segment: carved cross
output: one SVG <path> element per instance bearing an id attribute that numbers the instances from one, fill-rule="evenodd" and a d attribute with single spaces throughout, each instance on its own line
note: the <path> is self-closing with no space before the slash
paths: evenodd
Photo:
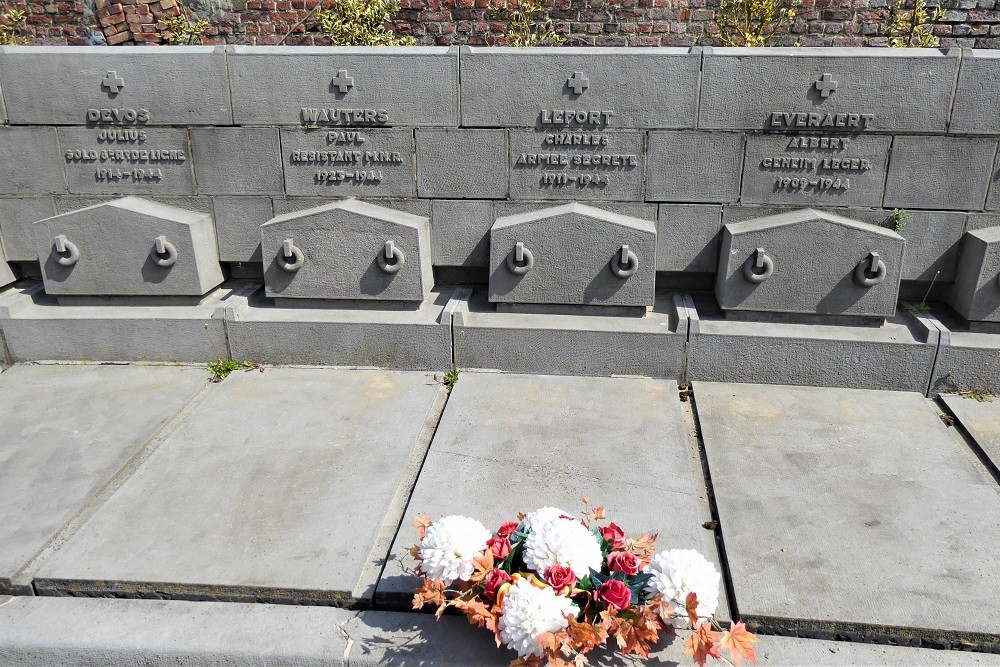
<path id="1" fill-rule="evenodd" d="M 589 87 L 589 80 L 584 73 L 579 71 L 573 73 L 571 77 L 568 77 L 567 84 L 572 90 L 574 94 L 579 95 Z"/>
<path id="2" fill-rule="evenodd" d="M 108 71 L 105 78 L 101 82 L 101 89 L 107 89 L 110 94 L 118 94 L 125 84 L 123 79 L 118 77 L 116 71 Z"/>
<path id="3" fill-rule="evenodd" d="M 332 86 L 337 87 L 340 93 L 345 94 L 354 86 L 354 79 L 348 75 L 347 71 L 342 69 L 338 71 L 337 75 L 332 79 L 331 84 Z"/>
<path id="4" fill-rule="evenodd" d="M 838 87 L 838 82 L 833 80 L 832 74 L 824 73 L 821 78 L 814 83 L 814 85 L 817 90 L 824 99 L 829 97 Z"/>

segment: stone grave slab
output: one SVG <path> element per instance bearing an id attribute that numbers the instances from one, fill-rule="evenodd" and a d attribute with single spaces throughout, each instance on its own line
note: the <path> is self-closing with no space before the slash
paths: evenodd
<path id="1" fill-rule="evenodd" d="M 116 46 L 113 50 L 103 46 L 39 46 L 29 48 L 4 46 L 0 54 L 0 84 L 6 93 L 4 98 L 11 124 L 89 125 L 95 127 L 139 127 L 153 125 L 227 125 L 233 123 L 228 88 L 225 53 L 222 47 L 202 46 L 167 46 L 152 51 L 141 46 Z"/>
<path id="2" fill-rule="evenodd" d="M 657 294 L 654 305 L 641 317 L 576 313 L 551 306 L 544 307 L 548 312 L 496 312 L 485 291 L 467 289 L 455 305 L 453 322 L 455 363 L 459 369 L 499 370 L 504 372 L 596 376 L 630 375 L 679 379 L 684 373 L 688 317 L 686 307 L 673 294 Z"/>
<path id="3" fill-rule="evenodd" d="M 209 376 L 203 368 L 177 367 L 82 365 L 19 365 L 0 373 L 0 510 L 0 591 L 31 595 L 29 566 L 50 540 L 86 507 L 146 443 L 206 385 Z"/>
<path id="4" fill-rule="evenodd" d="M 702 55 L 695 49 L 666 47 L 625 49 L 580 47 L 537 48 L 528 50 L 515 47 L 484 48 L 463 46 L 461 83 L 462 125 L 485 127 L 530 127 L 555 131 L 570 129 L 645 128 L 686 129 L 695 127 L 698 76 Z"/>
<path id="5" fill-rule="evenodd" d="M 688 380 L 887 389 L 927 393 L 942 333 L 922 315 L 915 315 L 903 309 L 877 326 L 834 323 L 787 321 L 778 314 L 754 321 L 725 318 L 712 299 L 699 297 L 688 302 L 689 328 L 686 371 Z"/>
<path id="6" fill-rule="evenodd" d="M 940 421 L 936 406 L 917 393 L 694 382 L 694 390 L 737 607 L 743 619 L 760 627 L 814 633 L 831 637 L 843 631 L 877 635 L 888 641 L 926 640 L 937 645 L 996 651 L 1000 647 L 996 545 L 1000 539 L 1000 489 L 966 444 Z"/>
<path id="7" fill-rule="evenodd" d="M 699 454 L 673 381 L 633 378 L 564 377 L 485 373 L 463 373 L 455 385 L 414 488 L 377 591 L 377 602 L 410 605 L 415 578 L 402 570 L 414 564 L 405 551 L 417 541 L 411 528 L 414 517 L 426 512 L 433 520 L 452 513 L 475 517 L 493 530 L 503 521 L 544 506 L 554 506 L 579 516 L 581 496 L 586 495 L 629 534 L 651 531 L 659 532 L 658 548 L 693 548 L 718 564 L 713 533 L 702 526 L 710 517 Z M 727 615 L 723 601 L 719 614 Z"/>
<path id="8" fill-rule="evenodd" d="M 949 303 L 965 320 L 978 321 L 1000 322 L 1000 226 L 967 231 L 962 240 L 961 251 L 962 261 L 958 269 L 958 273 L 947 298 Z"/>
<path id="9" fill-rule="evenodd" d="M 113 299 L 87 301 L 85 305 L 67 305 L 58 303 L 57 298 L 44 293 L 41 282 L 15 289 L 11 298 L 0 304 L 0 323 L 11 357 L 16 361 L 58 360 L 178 362 L 205 363 L 229 357 L 224 315 L 227 303 L 260 286 L 233 281 L 213 290 L 196 305 L 158 305 L 127 303 L 114 303 Z"/>
<path id="10" fill-rule="evenodd" d="M 492 302 L 511 304 L 561 304 L 644 307 L 653 305 L 656 262 L 656 226 L 654 221 L 631 217 L 576 203 L 572 203 L 498 218 L 491 228 L 489 295 Z"/>
<path id="11" fill-rule="evenodd" d="M 228 302 L 225 313 L 229 347 L 233 359 L 252 360 L 267 364 L 319 365 L 447 371 L 452 367 L 452 289 L 431 290 L 426 299 L 414 308 L 401 309 L 374 307 L 361 307 L 357 303 L 325 308 L 308 301 L 302 306 L 294 306 L 293 299 L 278 307 L 260 293 L 246 295 Z"/>
<path id="12" fill-rule="evenodd" d="M 428 218 L 356 200 L 345 200 L 277 216 L 260 227 L 266 296 L 284 299 L 312 299 L 422 302 L 427 298 L 434 282 L 431 263 L 430 222 Z"/>
<path id="13" fill-rule="evenodd" d="M 991 179 L 991 170 L 997 150 L 997 139 L 991 138 L 940 136 L 895 136 L 892 142 L 892 153 L 885 185 L 884 206 L 889 207 L 978 211 L 984 208 Z"/>
<path id="14" fill-rule="evenodd" d="M 427 373 L 269 367 L 265 372 L 237 372 L 211 388 L 136 471 L 42 567 L 34 579 L 38 591 L 48 594 L 82 594 L 320 604 L 361 607 L 370 605 L 378 576 L 446 396 L 446 388 Z"/>
<path id="15" fill-rule="evenodd" d="M 453 129 L 418 129 L 415 133 L 417 164 L 417 189 L 421 197 L 432 198 L 502 199 L 508 196 L 508 160 L 507 132 L 499 129 Z"/>
<path id="16" fill-rule="evenodd" d="M 1000 53 L 987 49 L 968 49 L 963 52 L 961 66 L 956 89 L 949 131 L 962 134 L 1000 134 L 1000 57 Z"/>
<path id="17" fill-rule="evenodd" d="M 805 209 L 736 223 L 727 223 L 723 228 L 715 292 L 721 308 L 727 311 L 774 312 L 885 318 L 893 315 L 896 309 L 905 240 L 893 231 L 836 215 Z"/>
<path id="18" fill-rule="evenodd" d="M 861 48 L 776 48 L 765 49 L 743 48 L 712 48 L 704 50 L 699 125 L 703 129 L 731 129 L 844 133 L 854 134 L 867 131 L 890 132 L 945 132 L 960 58 L 960 50 L 914 49 L 886 51 Z"/>
<path id="19" fill-rule="evenodd" d="M 279 136 L 279 131 L 275 128 L 246 127 L 228 128 L 213 127 L 209 128 L 191 128 L 190 135 L 193 164 L 199 193 L 226 195 L 280 195 L 284 193 Z"/>
<path id="20" fill-rule="evenodd" d="M 15 127 L 5 126 L 0 128 L 0 178 L 0 193 L 12 195 L 21 195 L 60 194 L 66 192 L 66 181 L 58 166 L 63 160 L 63 155 L 60 151 L 55 128 L 49 127 Z"/>
<path id="21" fill-rule="evenodd" d="M 286 47 L 228 46 L 227 50 L 235 123 L 239 125 L 368 126 L 397 126 L 452 127 L 458 125 L 458 47 Z"/>
<path id="22" fill-rule="evenodd" d="M 984 400 L 953 394 L 941 394 L 940 399 L 968 432 L 990 460 L 994 466 L 1000 469 L 1000 404 L 994 396 L 981 396 Z"/>
<path id="23" fill-rule="evenodd" d="M 134 197 L 128 197 L 55 216 L 35 223 L 33 229 L 47 294 L 60 296 L 202 296 L 222 282 L 214 223 L 211 216 L 181 209 Z"/>
<path id="24" fill-rule="evenodd" d="M 654 131 L 649 134 L 646 183 L 646 199 L 653 201 L 718 203 L 735 202 L 740 198 L 740 182 L 744 157 L 745 139 L 742 134 L 730 133 L 687 131 Z"/>

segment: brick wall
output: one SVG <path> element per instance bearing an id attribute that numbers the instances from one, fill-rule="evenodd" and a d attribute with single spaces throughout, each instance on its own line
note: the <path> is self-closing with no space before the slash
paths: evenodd
<path id="1" fill-rule="evenodd" d="M 547 5 L 558 32 L 566 36 L 568 45 L 625 46 L 685 46 L 710 43 L 717 0 L 547 0 Z M 87 0 L 71 2 L 10 2 L 5 6 L 25 9 L 28 14 L 28 39 L 34 44 L 142 43 L 151 41 L 150 26 L 163 30 L 162 17 L 172 14 L 172 0 Z M 324 37 L 297 25 L 318 2 L 312 0 L 199 0 L 184 3 L 192 15 L 212 21 L 205 43 L 252 44 L 275 44 L 290 32 L 286 44 L 325 44 Z M 494 8 L 499 0 L 401 0 L 402 8 L 395 26 L 398 32 L 414 36 L 422 45 L 472 44 L 502 44 L 505 25 Z M 797 18 L 788 31 L 775 39 L 773 45 L 884 46 L 882 32 L 887 0 L 802 0 Z M 946 20 L 935 28 L 944 47 L 1000 48 L 1000 0 L 945 0 Z"/>

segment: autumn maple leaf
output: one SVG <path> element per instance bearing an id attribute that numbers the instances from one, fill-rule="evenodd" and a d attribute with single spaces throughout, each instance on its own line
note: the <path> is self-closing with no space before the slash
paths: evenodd
<path id="1" fill-rule="evenodd" d="M 703 622 L 697 629 L 688 639 L 685 643 L 684 648 L 684 652 L 693 656 L 695 663 L 700 667 L 704 667 L 709 656 L 719 660 L 722 657 L 717 644 L 720 638 L 719 633 L 712 631 L 710 622 Z"/>
<path id="2" fill-rule="evenodd" d="M 432 523 L 428 515 L 421 513 L 414 520 L 413 527 L 422 541 L 425 536 L 427 528 L 429 528 Z"/>
<path id="3" fill-rule="evenodd" d="M 692 591 L 687 594 L 685 602 L 685 608 L 692 627 L 696 626 L 698 621 L 697 609 L 698 605 L 698 600 L 696 592 Z"/>
<path id="4" fill-rule="evenodd" d="M 615 637 L 620 650 L 625 655 L 635 654 L 648 659 L 649 651 L 659 638 L 659 626 L 655 617 L 639 616 L 633 613 L 613 616 L 611 632 Z"/>
<path id="5" fill-rule="evenodd" d="M 731 623 L 729 631 L 723 632 L 721 643 L 722 648 L 728 651 L 733 664 L 738 667 L 744 659 L 751 663 L 756 663 L 756 656 L 753 644 L 758 641 L 757 635 L 747 631 L 744 622 Z"/>
<path id="6" fill-rule="evenodd" d="M 457 600 L 452 604 L 465 614 L 471 624 L 475 626 L 484 628 L 495 634 L 497 629 L 496 625 L 497 621 L 497 617 L 489 606 L 475 598 L 468 600 Z"/>
<path id="7" fill-rule="evenodd" d="M 443 582 L 436 580 L 424 579 L 423 583 L 415 592 L 413 599 L 413 609 L 418 610 L 429 604 L 434 605 L 443 605 L 446 601 L 444 593 L 446 588 Z"/>
<path id="8" fill-rule="evenodd" d="M 478 584 L 483 581 L 494 567 L 494 558 L 491 550 L 487 549 L 485 553 L 473 559 L 474 571 L 469 581 L 471 584 Z"/>

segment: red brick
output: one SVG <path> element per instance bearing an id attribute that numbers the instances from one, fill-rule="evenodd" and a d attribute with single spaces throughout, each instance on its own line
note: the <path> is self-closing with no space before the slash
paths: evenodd
<path id="1" fill-rule="evenodd" d="M 131 39 L 131 33 L 126 31 L 124 32 L 118 33 L 109 37 L 106 37 L 106 42 L 110 45 L 115 45 L 123 43 Z"/>

